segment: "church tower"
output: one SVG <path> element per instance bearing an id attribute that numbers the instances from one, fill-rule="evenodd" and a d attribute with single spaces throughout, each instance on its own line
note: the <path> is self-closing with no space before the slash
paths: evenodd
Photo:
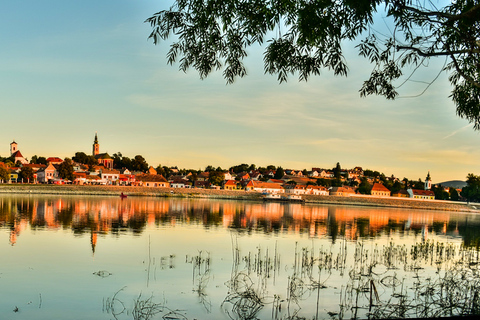
<path id="1" fill-rule="evenodd" d="M 10 152 L 12 156 L 18 149 L 18 145 L 14 140 L 10 145 Z"/>
<path id="2" fill-rule="evenodd" d="M 425 182 L 425 183 L 424 189 L 426 190 L 430 190 L 432 185 L 431 184 L 431 180 L 430 173 L 428 172 Z"/>
<path id="3" fill-rule="evenodd" d="M 99 145 L 97 135 L 97 133 L 95 133 L 95 138 L 93 146 L 93 153 L 92 151 L 93 156 L 95 156 L 99 154 Z"/>

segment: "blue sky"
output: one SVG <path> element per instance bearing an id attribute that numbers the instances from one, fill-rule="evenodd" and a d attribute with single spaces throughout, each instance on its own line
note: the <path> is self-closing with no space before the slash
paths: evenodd
<path id="1" fill-rule="evenodd" d="M 480 174 L 478 135 L 466 121 L 457 117 L 453 103 L 448 97 L 451 89 L 446 74 L 441 74 L 437 81 L 419 98 L 407 98 L 422 92 L 425 86 L 416 82 L 408 82 L 400 91 L 402 98 L 390 102 L 380 97 L 360 98 L 358 91 L 372 68 L 354 51 L 353 44 L 346 46 L 349 71 L 349 77 L 334 77 L 328 70 L 304 83 L 292 76 L 287 83 L 279 84 L 274 76 L 264 75 L 262 48 L 249 48 L 250 57 L 246 60 L 248 76 L 228 86 L 219 71 L 202 81 L 194 69 L 186 73 L 178 71 L 178 65 L 167 65 L 165 56 L 169 42 L 155 46 L 147 39 L 151 28 L 143 21 L 159 10 L 168 8 L 168 1 L 50 1 L 5 1 L 0 4 L 0 99 L 2 119 L 0 138 L 0 156 L 9 156 L 9 143 L 15 140 L 24 156 L 29 158 L 33 155 L 71 157 L 78 151 L 91 153 L 94 134 L 98 132 L 101 152 L 115 153 L 120 152 L 125 156 L 143 155 L 150 165 L 176 165 L 182 168 L 204 169 L 208 164 L 225 168 L 242 163 L 254 163 L 258 166 L 274 165 L 295 169 L 318 167 L 333 168 L 338 161 L 344 169 L 359 166 L 402 178 L 423 179 L 430 170 L 433 183 L 465 178 L 468 173 Z M 429 81 L 436 76 L 444 61 L 433 59 L 427 69 L 415 75 L 414 80 Z"/>

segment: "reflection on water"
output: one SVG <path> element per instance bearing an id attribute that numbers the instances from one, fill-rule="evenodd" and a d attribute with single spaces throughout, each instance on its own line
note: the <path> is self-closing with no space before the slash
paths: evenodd
<path id="1" fill-rule="evenodd" d="M 272 319 L 313 319 L 434 317 L 480 313 L 480 256 L 478 251 L 480 218 L 476 214 L 435 211 L 417 211 L 396 209 L 273 203 L 177 199 L 80 197 L 28 196 L 0 196 L 0 288 L 0 314 L 15 314 L 20 319 Z"/>
<path id="2" fill-rule="evenodd" d="M 399 209 L 334 206 L 324 206 L 276 203 L 258 203 L 227 201 L 159 199 L 147 198 L 139 198 L 119 199 L 115 198 L 17 197 L 0 197 L 0 226 L 11 228 L 10 244 L 14 245 L 22 231 L 29 225 L 32 229 L 46 228 L 51 229 L 72 229 L 76 234 L 91 233 L 95 243 L 97 234 L 119 234 L 131 232 L 135 234 L 141 233 L 149 223 L 158 226 L 174 226 L 178 223 L 185 224 L 202 224 L 205 228 L 218 227 L 232 228 L 241 233 L 261 232 L 266 233 L 288 233 L 307 234 L 311 237 L 329 237 L 333 243 L 339 238 L 354 240 L 365 238 L 383 236 L 393 232 L 401 234 L 408 232 L 419 234 L 425 239 L 431 233 L 462 237 L 466 246 L 479 246 L 480 235 L 477 231 L 480 224 L 480 218 L 472 214 L 437 211 L 416 211 Z"/>

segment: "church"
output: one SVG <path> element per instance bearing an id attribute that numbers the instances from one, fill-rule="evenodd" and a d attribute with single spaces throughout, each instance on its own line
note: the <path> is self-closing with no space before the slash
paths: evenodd
<path id="1" fill-rule="evenodd" d="M 11 157 L 15 158 L 14 159 L 14 163 L 20 162 L 22 165 L 27 164 L 28 164 L 28 162 L 23 156 L 18 148 L 18 144 L 14 141 L 10 144 L 10 151 Z"/>
<path id="2" fill-rule="evenodd" d="M 92 155 L 96 158 L 99 164 L 104 166 L 104 167 L 109 169 L 113 169 L 113 159 L 107 154 L 109 153 L 100 153 L 100 148 L 98 140 L 97 133 L 95 133 L 95 139 L 94 139 Z"/>

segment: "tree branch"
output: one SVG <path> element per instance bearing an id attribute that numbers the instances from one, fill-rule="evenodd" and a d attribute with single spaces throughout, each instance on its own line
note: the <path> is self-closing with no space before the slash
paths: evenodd
<path id="1" fill-rule="evenodd" d="M 455 66 L 456 71 L 460 74 L 463 78 L 474 86 L 478 88 L 480 88 L 480 83 L 476 81 L 471 77 L 462 72 L 460 66 L 459 66 L 457 61 L 454 56 L 455 55 L 450 55 L 451 58 Z"/>
<path id="2" fill-rule="evenodd" d="M 480 49 L 475 49 L 461 50 L 451 51 L 431 52 L 424 52 L 418 48 L 410 46 L 396 46 L 397 50 L 409 50 L 416 51 L 420 56 L 425 57 L 441 56 L 450 55 L 455 55 L 467 53 L 480 53 Z"/>

